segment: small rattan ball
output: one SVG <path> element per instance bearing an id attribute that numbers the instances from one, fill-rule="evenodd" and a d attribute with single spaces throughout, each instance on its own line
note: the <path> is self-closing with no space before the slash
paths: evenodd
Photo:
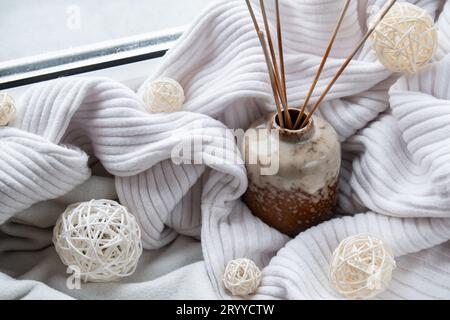
<path id="1" fill-rule="evenodd" d="M 9 95 L 5 93 L 0 93 L 0 126 L 5 126 L 12 122 L 14 120 L 16 112 L 15 103 L 12 97 Z"/>
<path id="2" fill-rule="evenodd" d="M 343 240 L 333 254 L 331 262 L 330 275 L 331 284 L 337 292 L 349 299 L 369 299 L 374 297 L 385 290 L 389 285 L 392 275 L 396 265 L 393 255 L 389 248 L 379 239 L 371 235 L 365 234 L 360 234 Z"/>
<path id="3" fill-rule="evenodd" d="M 82 282 L 104 282 L 115 281 L 133 274 L 136 269 L 138 261 L 142 253 L 141 232 L 134 216 L 123 206 L 114 201 L 108 200 L 92 200 L 87 202 L 70 205 L 56 223 L 53 234 L 53 240 L 56 250 L 64 264 L 78 271 Z"/>
<path id="4" fill-rule="evenodd" d="M 224 287 L 229 290 L 232 295 L 237 296 L 247 296 L 255 293 L 260 284 L 261 280 L 261 272 L 254 262 L 248 259 L 237 259 L 229 262 L 226 267 L 223 278 Z"/>
<path id="5" fill-rule="evenodd" d="M 149 84 L 145 92 L 144 101 L 148 108 L 151 113 L 164 113 L 181 111 L 184 103 L 185 99 L 184 91 L 181 85 L 176 81 L 172 79 L 168 78 L 162 78 L 149 83 Z"/>
<path id="6" fill-rule="evenodd" d="M 405 2 L 401 2 L 395 4 L 379 24 L 372 35 L 372 46 L 380 62 L 388 69 L 394 72 L 399 72 L 414 73 L 429 62 L 433 57 L 437 48 L 438 42 L 438 37 L 436 28 L 433 19 L 426 11 L 415 5 Z"/>

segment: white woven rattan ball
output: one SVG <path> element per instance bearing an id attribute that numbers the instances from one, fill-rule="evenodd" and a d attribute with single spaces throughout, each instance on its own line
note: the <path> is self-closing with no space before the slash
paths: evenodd
<path id="1" fill-rule="evenodd" d="M 372 46 L 380 62 L 388 69 L 394 72 L 401 72 L 414 73 L 429 62 L 433 57 L 437 48 L 438 42 L 438 37 L 436 28 L 433 19 L 426 11 L 415 5 L 405 2 L 401 2 L 395 4 L 377 27 L 372 35 Z"/>
<path id="2" fill-rule="evenodd" d="M 260 284 L 261 280 L 261 272 L 254 262 L 248 259 L 237 259 L 229 262 L 226 267 L 223 278 L 223 282 L 225 287 L 230 291 L 232 295 L 239 296 L 247 296 L 255 293 Z"/>
<path id="3" fill-rule="evenodd" d="M 147 87 L 144 97 L 144 101 L 148 108 L 150 112 L 155 113 L 174 112 L 181 111 L 185 98 L 184 91 L 181 85 L 176 81 L 172 79 L 168 78 L 162 78 L 151 82 Z"/>
<path id="4" fill-rule="evenodd" d="M 0 126 L 5 126 L 12 122 L 14 120 L 16 111 L 14 99 L 11 96 L 5 93 L 0 93 Z"/>
<path id="5" fill-rule="evenodd" d="M 56 223 L 53 235 L 53 240 L 56 250 L 64 264 L 79 272 L 80 279 L 86 282 L 104 282 L 115 281 L 133 274 L 136 269 L 138 261 L 142 253 L 141 232 L 134 216 L 123 206 L 114 201 L 108 200 L 92 200 L 87 202 L 70 205 Z"/>
<path id="6" fill-rule="evenodd" d="M 347 238 L 342 241 L 334 253 L 331 261 L 330 276 L 331 283 L 338 293 L 349 299 L 369 299 L 374 297 L 385 290 L 389 284 L 396 265 L 393 255 L 389 248 L 379 239 L 371 235 L 365 234 L 361 234 Z"/>

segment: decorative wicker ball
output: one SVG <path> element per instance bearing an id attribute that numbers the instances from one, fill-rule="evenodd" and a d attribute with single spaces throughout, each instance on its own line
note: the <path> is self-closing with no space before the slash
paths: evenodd
<path id="1" fill-rule="evenodd" d="M 184 91 L 181 85 L 176 81 L 172 79 L 168 78 L 161 78 L 150 83 L 147 88 L 145 92 L 144 100 L 150 112 L 154 113 L 173 112 L 181 111 L 183 104 L 185 100 Z"/>
<path id="2" fill-rule="evenodd" d="M 141 232 L 134 216 L 123 206 L 114 201 L 108 200 L 92 200 L 87 202 L 70 205 L 56 223 L 53 234 L 53 240 L 56 250 L 64 264 L 70 267 L 78 269 L 80 278 L 85 282 L 104 282 L 115 281 L 133 274 L 136 269 L 138 261 L 142 253 Z"/>
<path id="3" fill-rule="evenodd" d="M 14 120 L 16 111 L 14 99 L 11 96 L 5 93 L 0 93 L 0 126 L 5 126 L 12 122 Z"/>
<path id="4" fill-rule="evenodd" d="M 432 18 L 426 11 L 415 5 L 405 2 L 400 2 L 395 4 L 379 24 L 372 35 L 372 46 L 380 62 L 388 69 L 394 72 L 400 72 L 415 73 L 432 59 L 437 48 L 438 42 L 438 38 L 437 31 Z"/>
<path id="5" fill-rule="evenodd" d="M 260 284 L 261 280 L 261 272 L 254 262 L 248 259 L 237 259 L 229 262 L 226 267 L 223 278 L 223 282 L 225 287 L 230 291 L 232 295 L 239 296 L 247 296 L 255 293 Z"/>
<path id="6" fill-rule="evenodd" d="M 389 248 L 379 239 L 373 236 L 366 234 L 360 234 L 343 240 L 333 254 L 331 262 L 330 275 L 331 284 L 335 288 L 337 292 L 349 299 L 369 299 L 374 297 L 385 290 L 389 284 L 396 265 L 393 255 Z"/>

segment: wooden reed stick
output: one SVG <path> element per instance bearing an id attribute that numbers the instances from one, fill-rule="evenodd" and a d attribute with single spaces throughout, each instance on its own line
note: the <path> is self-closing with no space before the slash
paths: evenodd
<path id="1" fill-rule="evenodd" d="M 311 97 L 314 91 L 322 73 L 326 63 L 339 31 L 345 16 L 350 4 L 351 0 L 347 0 L 344 6 L 331 38 L 330 39 L 327 48 L 313 82 L 309 90 L 305 100 L 299 116 L 296 121 L 294 125 L 294 129 L 297 129 L 308 105 Z"/>
<path id="2" fill-rule="evenodd" d="M 250 0 L 245 0 L 256 31 L 262 48 L 264 53 L 265 59 L 267 66 L 270 78 L 271 85 L 277 109 L 278 118 L 280 123 L 280 128 L 284 128 L 283 114 L 275 82 L 274 71 L 269 55 L 266 42 L 265 41 L 264 35 L 260 29 L 257 20 L 250 2 Z"/>
<path id="3" fill-rule="evenodd" d="M 288 112 L 289 107 L 288 99 L 287 97 L 286 80 L 285 67 L 284 58 L 283 39 L 282 35 L 281 16 L 279 2 L 279 0 L 276 0 L 276 6 L 277 28 L 277 34 L 279 54 L 280 64 L 280 83 L 282 91 L 283 96 L 286 102 L 286 106 Z M 285 113 L 286 121 L 293 129 L 291 121 L 289 112 Z"/>
<path id="4" fill-rule="evenodd" d="M 259 37 L 262 45 L 267 65 L 269 71 L 269 75 L 271 80 L 272 88 L 275 100 L 277 106 L 278 116 L 279 121 L 282 128 L 285 128 L 285 124 L 283 118 L 283 113 L 280 104 L 281 99 L 282 101 L 280 94 L 277 90 L 276 85 L 276 78 L 274 73 L 274 69 L 271 67 L 270 60 L 269 52 L 267 44 L 265 41 L 264 33 L 261 31 L 259 31 L 258 34 Z"/>
<path id="5" fill-rule="evenodd" d="M 269 45 L 270 55 L 272 59 L 272 63 L 274 71 L 274 76 L 275 82 L 284 110 L 284 115 L 287 123 L 290 128 L 292 128 L 292 122 L 290 117 L 289 108 L 287 104 L 287 100 L 283 93 L 280 79 L 280 75 L 274 47 L 271 35 L 270 30 L 269 24 L 265 7 L 264 0 L 260 0 L 260 6 L 261 12 L 263 19 L 268 45 Z"/>
<path id="6" fill-rule="evenodd" d="M 398 0 L 392 0 L 389 4 L 379 17 L 378 19 L 371 27 L 357 46 L 343 64 L 331 81 L 314 106 L 312 110 L 303 122 L 301 127 L 308 123 L 311 118 L 317 110 L 322 102 L 333 86 L 345 70 L 357 53 L 363 46 L 367 40 L 375 30 L 378 25 L 382 20 L 397 1 Z"/>

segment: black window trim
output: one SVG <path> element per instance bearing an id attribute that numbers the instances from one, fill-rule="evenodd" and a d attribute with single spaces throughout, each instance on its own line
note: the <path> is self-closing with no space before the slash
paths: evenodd
<path id="1" fill-rule="evenodd" d="M 182 34 L 187 27 L 183 26 L 178 28 L 171 29 L 99 43 L 78 48 L 65 50 L 27 58 L 23 59 L 13 60 L 0 63 L 0 90 L 9 89 L 66 76 L 74 75 L 128 64 L 162 57 L 171 48 L 174 43 Z"/>

